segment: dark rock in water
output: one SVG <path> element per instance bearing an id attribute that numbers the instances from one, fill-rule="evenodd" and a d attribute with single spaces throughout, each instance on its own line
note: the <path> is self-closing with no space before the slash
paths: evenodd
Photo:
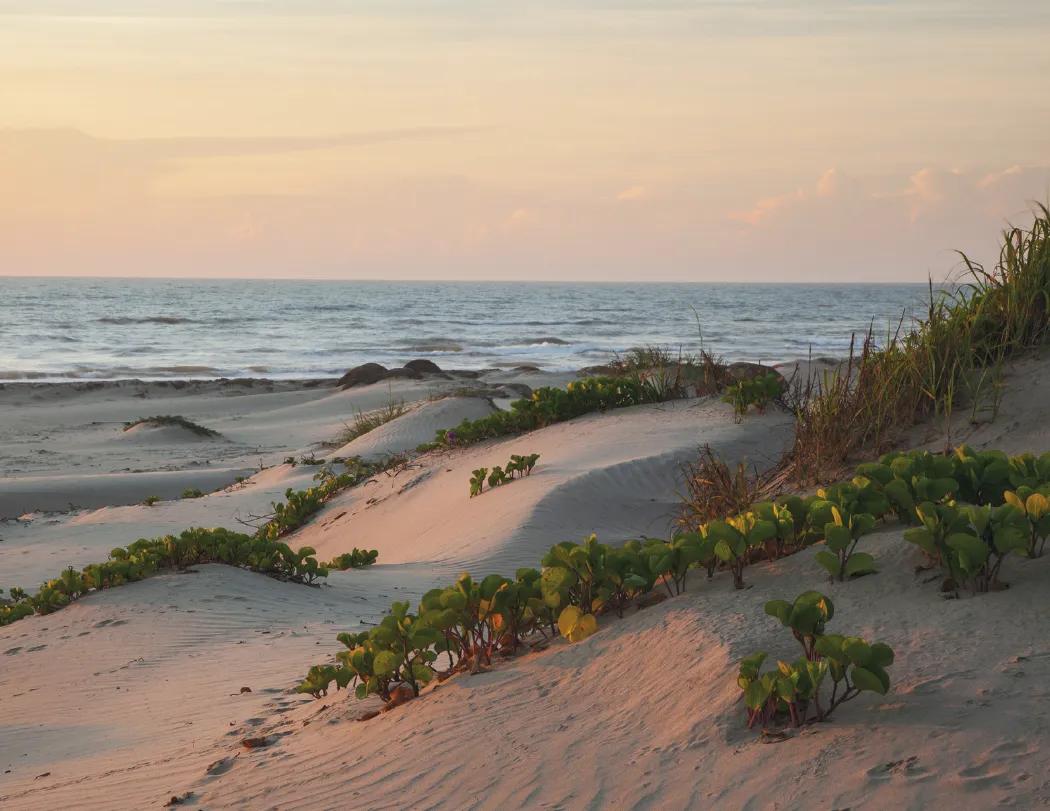
<path id="1" fill-rule="evenodd" d="M 456 377 L 467 379 L 477 379 L 481 377 L 481 373 L 479 371 L 471 370 L 458 370 L 448 373 Z"/>
<path id="2" fill-rule="evenodd" d="M 731 378 L 736 381 L 745 380 L 749 380 L 772 373 L 783 381 L 783 376 L 774 368 L 760 364 L 748 362 L 735 362 L 728 365 L 727 371 Z"/>
<path id="3" fill-rule="evenodd" d="M 525 364 L 513 367 L 512 371 L 523 372 L 539 372 L 542 370 L 540 368 L 534 365 Z"/>
<path id="4" fill-rule="evenodd" d="M 438 365 L 432 361 L 425 359 L 414 359 L 404 364 L 404 368 L 412 370 L 419 373 L 439 373 L 442 371 Z"/>
<path id="5" fill-rule="evenodd" d="M 383 379 L 407 378 L 408 379 L 419 379 L 423 376 L 421 373 L 411 368 L 404 367 L 387 370 L 383 375 Z"/>
<path id="6" fill-rule="evenodd" d="M 584 367 L 577 372 L 578 377 L 603 376 L 614 376 L 620 372 L 615 366 L 607 364 Z"/>
<path id="7" fill-rule="evenodd" d="M 501 386 L 498 392 L 499 396 L 523 398 L 527 399 L 531 397 L 533 392 L 531 388 L 527 385 L 519 383 L 506 383 Z"/>
<path id="8" fill-rule="evenodd" d="M 343 388 L 347 388 L 360 385 L 366 385 L 374 383 L 384 378 L 387 373 L 387 369 L 382 365 L 375 363 L 366 363 L 350 370 L 340 378 L 338 385 Z"/>

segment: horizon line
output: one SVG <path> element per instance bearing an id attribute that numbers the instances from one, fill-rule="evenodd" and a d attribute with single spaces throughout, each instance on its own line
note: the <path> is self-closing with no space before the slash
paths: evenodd
<path id="1" fill-rule="evenodd" d="M 882 285 L 916 285 L 927 286 L 931 281 L 812 281 L 800 280 L 796 281 L 736 280 L 721 279 L 703 280 L 648 279 L 628 280 L 592 280 L 582 279 L 552 280 L 512 278 L 504 279 L 438 278 L 434 279 L 420 278 L 387 279 L 379 278 L 348 278 L 280 276 L 268 277 L 240 276 L 122 276 L 55 274 L 0 274 L 0 279 L 30 279 L 39 280 L 60 279 L 64 280 L 79 279 L 97 281 L 261 281 L 358 283 L 487 284 L 509 284 L 562 285 L 587 284 L 629 285 L 641 284 L 652 285 L 697 284 L 772 285 L 816 285 L 839 286 Z M 949 283 L 949 278 L 940 283 Z"/>

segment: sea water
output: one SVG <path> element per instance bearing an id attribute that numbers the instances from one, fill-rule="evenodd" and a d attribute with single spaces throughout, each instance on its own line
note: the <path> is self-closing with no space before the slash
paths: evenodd
<path id="1" fill-rule="evenodd" d="M 656 345 L 691 353 L 702 346 L 725 359 L 772 363 L 804 357 L 843 356 L 852 338 L 874 326 L 877 337 L 911 322 L 925 310 L 929 291 L 924 284 L 845 285 L 696 283 L 525 283 L 45 278 L 0 278 L 0 380 L 139 379 L 238 377 L 313 378 L 339 376 L 350 367 L 370 360 L 394 367 L 414 358 L 429 358 L 445 368 L 474 369 L 532 364 L 546 369 L 576 369 L 605 363 L 635 346 Z"/>

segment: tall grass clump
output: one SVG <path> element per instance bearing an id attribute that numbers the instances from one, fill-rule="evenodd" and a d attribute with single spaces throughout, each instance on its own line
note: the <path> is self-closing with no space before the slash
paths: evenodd
<path id="1" fill-rule="evenodd" d="M 608 366 L 613 376 L 635 378 L 653 391 L 657 400 L 675 399 L 691 388 L 693 394 L 702 395 L 718 392 L 733 380 L 725 361 L 702 346 L 697 353 L 686 353 L 680 348 L 675 350 L 657 345 L 647 345 L 633 348 L 618 357 Z"/>
<path id="2" fill-rule="evenodd" d="M 692 531 L 698 526 L 722 517 L 746 512 L 767 492 L 770 480 L 769 475 L 760 474 L 755 467 L 749 471 L 746 462 L 742 461 L 732 467 L 715 454 L 709 446 L 703 446 L 697 461 L 686 463 L 682 469 L 685 491 L 682 495 L 678 523 L 686 531 Z"/>
<path id="3" fill-rule="evenodd" d="M 331 445 L 342 446 L 403 415 L 410 410 L 403 401 L 391 401 L 382 408 L 366 412 L 358 411 L 351 422 L 344 423 L 344 429 Z"/>
<path id="4" fill-rule="evenodd" d="M 991 270 L 961 253 L 964 273 L 949 289 L 937 290 L 931 282 L 927 315 L 907 331 L 902 320 L 880 346 L 872 329 L 858 341 L 855 335 L 847 361 L 837 370 L 795 382 L 787 397 L 797 417 L 795 444 L 787 462 L 789 471 L 801 481 L 813 481 L 835 473 L 860 452 L 882 452 L 901 430 L 925 419 L 943 420 L 948 446 L 955 408 L 966 405 L 972 423 L 995 416 L 999 404 L 1001 372 L 1004 362 L 1021 352 L 1045 344 L 1050 330 L 1050 209 L 1038 204 L 1030 228 L 1011 227 L 1004 231 L 998 263 Z"/>

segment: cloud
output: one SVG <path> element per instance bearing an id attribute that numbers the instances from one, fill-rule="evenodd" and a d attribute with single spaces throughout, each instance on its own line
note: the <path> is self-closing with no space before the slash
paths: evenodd
<path id="1" fill-rule="evenodd" d="M 729 212 L 728 216 L 732 220 L 754 226 L 758 225 L 782 210 L 801 204 L 834 199 L 854 192 L 855 182 L 836 169 L 832 168 L 825 171 L 812 185 L 798 188 L 795 191 L 759 199 L 748 209 Z"/>
<path id="2" fill-rule="evenodd" d="M 52 149 L 72 151 L 78 150 L 114 153 L 119 153 L 126 158 L 143 157 L 155 160 L 263 155 L 381 144 L 403 141 L 414 141 L 456 137 L 481 131 L 481 127 L 451 126 L 427 126 L 314 136 L 233 137 L 191 136 L 143 138 L 99 138 L 74 129 L 0 129 L 0 149 L 30 145 L 32 149 L 45 145 Z"/>
<path id="3" fill-rule="evenodd" d="M 1015 201 L 1015 207 L 1046 191 L 1050 178 L 1050 166 L 1013 166 L 1001 170 L 965 172 L 961 170 L 924 167 L 910 174 L 903 183 L 891 181 L 887 190 L 885 180 L 862 183 L 836 169 L 828 169 L 811 185 L 800 187 L 794 191 L 758 199 L 748 209 L 729 211 L 728 219 L 753 226 L 813 216 L 816 209 L 847 204 L 872 210 L 895 211 L 915 223 L 924 216 L 933 216 L 961 208 L 987 208 L 987 202 L 997 206 L 1009 197 Z"/>
<path id="4" fill-rule="evenodd" d="M 941 279 L 957 260 L 951 249 L 963 249 L 980 260 L 994 259 L 999 231 L 1005 220 L 1025 221 L 1027 200 L 1048 198 L 1050 166 L 987 166 L 963 170 L 930 165 L 890 175 L 857 174 L 830 167 L 801 182 L 791 178 L 782 188 L 756 186 L 754 174 L 662 179 L 658 191 L 626 173 L 601 180 L 573 176 L 528 185 L 498 176 L 485 178 L 401 168 L 399 138 L 432 137 L 426 128 L 319 137 L 117 139 L 95 138 L 73 130 L 0 131 L 0 264 L 5 273 L 152 275 L 314 276 L 344 278 L 497 278 L 629 280 L 922 280 L 927 272 Z M 199 161 L 201 173 L 216 172 L 214 186 L 183 185 L 173 194 L 164 179 Z M 354 155 L 354 145 L 394 138 L 381 168 Z M 302 151 L 346 148 L 350 155 L 307 157 Z M 289 186 L 288 180 L 312 172 L 325 180 Z M 241 185 L 244 172 L 259 179 L 254 185 Z"/>
<path id="5" fill-rule="evenodd" d="M 765 255 L 786 278 L 826 278 L 830 280 L 897 279 L 919 280 L 927 273 L 939 280 L 948 275 L 957 261 L 957 249 L 985 263 L 995 259 L 1000 230 L 1008 223 L 1024 226 L 1031 220 L 1031 201 L 1045 201 L 1050 193 L 1050 166 L 1011 166 L 1001 169 L 960 170 L 926 166 L 906 175 L 856 178 L 835 170 L 826 171 L 812 183 L 788 192 L 760 198 L 748 208 L 728 212 L 728 220 L 739 229 L 736 233 L 741 256 L 737 261 L 758 263 Z"/>
<path id="6" fill-rule="evenodd" d="M 532 208 L 520 207 L 512 211 L 508 217 L 503 221 L 504 228 L 508 231 L 518 231 L 526 229 L 534 225 L 538 222 L 539 218 L 538 212 Z"/>
<path id="7" fill-rule="evenodd" d="M 641 201 L 649 199 L 651 194 L 647 187 L 639 185 L 635 185 L 624 189 L 617 194 L 615 199 L 620 202 L 628 202 Z"/>

